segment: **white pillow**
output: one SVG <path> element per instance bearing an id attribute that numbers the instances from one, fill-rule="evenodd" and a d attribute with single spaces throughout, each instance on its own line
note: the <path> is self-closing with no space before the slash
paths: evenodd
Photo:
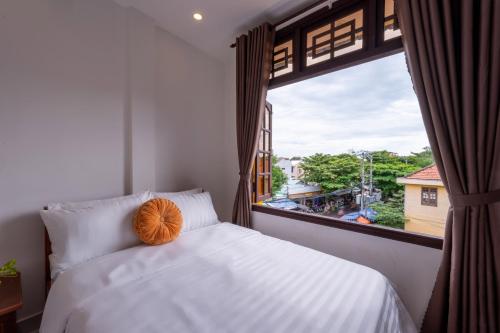
<path id="1" fill-rule="evenodd" d="M 200 188 L 197 188 L 193 189 L 184 191 L 176 192 L 151 192 L 152 197 L 155 198 L 162 198 L 169 199 L 174 196 L 181 195 L 185 195 L 202 193 L 204 189 Z"/>
<path id="2" fill-rule="evenodd" d="M 204 193 L 193 194 L 175 195 L 167 198 L 175 203 L 181 211 L 183 219 L 183 223 L 182 232 L 186 232 L 211 225 L 219 223 L 217 215 L 213 206 L 211 197 L 209 192 L 202 192 Z"/>
<path id="3" fill-rule="evenodd" d="M 107 202 L 99 204 L 97 202 L 90 208 L 55 209 L 39 211 L 47 230 L 51 241 L 53 254 L 51 272 L 52 279 L 56 277 L 59 273 L 75 265 L 96 257 L 111 253 L 140 244 L 139 240 L 133 231 L 132 220 L 137 209 L 145 200 L 145 196 L 126 196 L 114 201 L 103 200 Z"/>
<path id="4" fill-rule="evenodd" d="M 89 208 L 100 207 L 104 206 L 111 205 L 132 199 L 139 198 L 143 203 L 152 198 L 152 192 L 148 191 L 142 192 L 125 196 L 115 197 L 106 199 L 75 202 L 52 203 L 47 206 L 48 210 L 55 209 L 76 209 Z"/>

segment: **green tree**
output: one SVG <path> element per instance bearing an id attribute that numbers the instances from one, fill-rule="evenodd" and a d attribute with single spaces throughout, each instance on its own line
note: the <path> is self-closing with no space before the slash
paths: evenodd
<path id="1" fill-rule="evenodd" d="M 273 155 L 272 158 L 272 190 L 273 196 L 278 192 L 279 192 L 283 185 L 287 183 L 288 179 L 287 176 L 282 170 L 278 165 L 277 167 L 278 160 L 277 156 Z"/>
<path id="2" fill-rule="evenodd" d="M 383 199 L 387 200 L 392 197 L 397 192 L 403 190 L 403 185 L 397 183 L 396 179 L 407 175 L 419 169 L 419 167 L 415 165 L 406 163 L 405 159 L 387 151 L 376 151 L 372 152 L 373 162 L 373 180 L 376 187 L 382 190 Z"/>
<path id="3" fill-rule="evenodd" d="M 309 157 L 304 158 L 300 165 L 304 172 L 303 181 L 320 184 L 324 191 L 329 192 L 340 189 L 353 186 L 359 183 L 360 179 L 360 161 L 354 154 L 341 154 L 337 155 L 323 154 L 318 153 Z"/>
<path id="4" fill-rule="evenodd" d="M 352 151 L 351 153 L 334 155 L 318 153 L 309 157 L 304 158 L 300 165 L 304 172 L 303 181 L 320 184 L 325 192 L 330 192 L 339 189 L 355 186 L 359 186 L 360 180 L 360 160 Z M 373 178 L 374 186 L 382 190 L 383 199 L 387 201 L 394 197 L 397 193 L 403 190 L 403 185 L 397 183 L 397 178 L 405 176 L 433 162 L 432 153 L 429 147 L 425 147 L 422 152 L 414 153 L 410 156 L 398 156 L 397 154 L 384 150 L 371 152 L 373 159 Z M 365 170 L 367 177 L 369 173 L 369 164 L 365 163 Z"/>
<path id="5" fill-rule="evenodd" d="M 407 162 L 411 164 L 415 165 L 421 168 L 428 166 L 434 163 L 434 159 L 431 148 L 427 146 L 423 148 L 421 152 L 416 153 L 412 152 L 410 156 L 407 157 Z"/>
<path id="6" fill-rule="evenodd" d="M 377 202 L 370 205 L 371 209 L 372 208 L 378 213 L 375 219 L 376 223 L 386 226 L 396 228 L 404 229 L 405 220 L 404 213 L 404 191 L 399 190 L 384 202 Z"/>
<path id="7" fill-rule="evenodd" d="M 370 207 L 374 209 L 377 213 L 375 220 L 375 222 L 381 225 L 396 228 L 404 229 L 405 219 L 404 215 L 403 206 L 393 205 L 387 202 L 378 202 L 370 205 Z"/>

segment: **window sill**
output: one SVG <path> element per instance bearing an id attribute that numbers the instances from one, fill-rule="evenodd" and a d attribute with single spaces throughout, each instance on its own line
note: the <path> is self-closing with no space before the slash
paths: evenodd
<path id="1" fill-rule="evenodd" d="M 443 239 L 438 237 L 414 233 L 386 227 L 374 225 L 367 225 L 345 221 L 333 218 L 292 211 L 283 210 L 254 204 L 251 210 L 258 212 L 287 218 L 329 227 L 337 228 L 370 235 L 423 246 L 441 250 L 443 246 Z"/>

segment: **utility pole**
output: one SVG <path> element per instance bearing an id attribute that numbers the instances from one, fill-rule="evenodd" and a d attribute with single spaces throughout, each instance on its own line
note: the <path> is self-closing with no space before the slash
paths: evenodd
<path id="1" fill-rule="evenodd" d="M 373 194 L 373 156 L 369 153 L 367 151 L 368 156 L 370 160 L 370 179 L 369 192 L 370 198 Z"/>
<path id="2" fill-rule="evenodd" d="M 369 196 L 371 197 L 373 194 L 373 156 L 367 151 L 361 151 L 356 154 L 361 157 L 361 190 L 360 211 L 364 211 L 365 207 L 365 197 L 364 195 L 365 191 L 364 186 L 365 188 L 365 160 L 368 159 L 370 163 L 369 182 Z"/>
<path id="3" fill-rule="evenodd" d="M 364 209 L 364 194 L 365 176 L 365 165 L 364 167 L 365 159 L 365 152 L 361 152 L 361 194 L 360 203 L 361 211 L 365 210 Z"/>

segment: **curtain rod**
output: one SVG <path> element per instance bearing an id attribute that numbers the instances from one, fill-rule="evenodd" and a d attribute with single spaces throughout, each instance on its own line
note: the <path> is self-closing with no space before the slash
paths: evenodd
<path id="1" fill-rule="evenodd" d="M 331 10 L 333 3 L 334 3 L 340 0 L 319 0 L 293 14 L 288 16 L 274 24 L 273 26 L 276 31 L 280 30 L 319 10 L 324 8 L 325 3 Z M 236 48 L 236 43 L 232 43 L 229 48 Z"/>

